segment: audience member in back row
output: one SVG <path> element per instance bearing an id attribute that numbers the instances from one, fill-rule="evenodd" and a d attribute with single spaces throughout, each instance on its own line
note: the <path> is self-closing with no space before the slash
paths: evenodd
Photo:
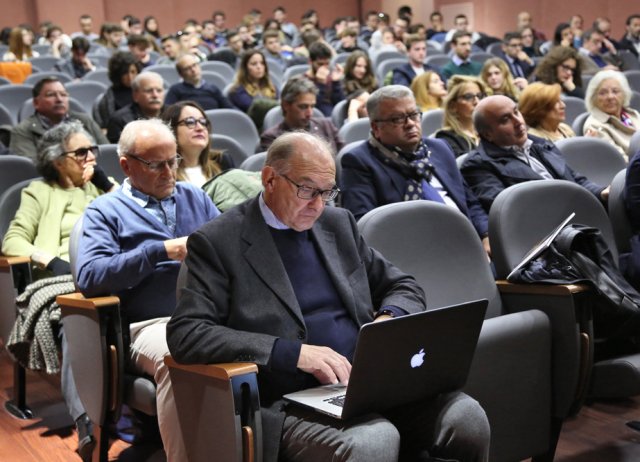
<path id="1" fill-rule="evenodd" d="M 574 137 L 575 134 L 571 127 L 564 122 L 566 105 L 561 97 L 561 89 L 558 84 L 548 85 L 541 82 L 534 82 L 525 89 L 520 98 L 519 103 L 519 109 L 522 114 L 527 125 L 529 134 L 554 142 L 562 139 Z"/>
<path id="2" fill-rule="evenodd" d="M 245 113 L 247 113 L 254 102 L 260 100 L 271 100 L 275 106 L 279 94 L 278 90 L 271 80 L 269 73 L 268 65 L 262 51 L 255 49 L 245 51 L 240 62 L 233 85 L 229 93 L 229 98 L 234 105 Z"/>
<path id="3" fill-rule="evenodd" d="M 584 91 L 582 88 L 582 61 L 577 51 L 573 48 L 561 46 L 556 46 L 539 62 L 534 75 L 537 80 L 547 84 L 552 84 L 557 83 L 561 85 L 563 94 L 569 96 L 575 96 L 580 98 L 584 98 Z"/>
<path id="4" fill-rule="evenodd" d="M 424 112 L 434 109 L 439 109 L 443 107 L 444 99 L 447 94 L 447 89 L 440 75 L 434 71 L 427 71 L 416 77 L 411 84 L 411 89 L 416 99 L 419 109 Z"/>
<path id="5" fill-rule="evenodd" d="M 494 95 L 486 98 L 478 104 L 474 113 L 474 125 L 481 139 L 477 149 L 469 153 L 461 168 L 463 176 L 473 190 L 487 212 L 498 194 L 509 186 L 526 181 L 546 179 L 558 179 L 572 181 L 584 187 L 605 203 L 608 198 L 609 188 L 595 184 L 571 169 L 556 146 L 551 142 L 528 134 L 524 120 L 514 101 L 504 95 Z"/>
<path id="6" fill-rule="evenodd" d="M 316 105 L 318 91 L 314 83 L 303 77 L 294 77 L 287 82 L 282 91 L 281 104 L 284 120 L 279 124 L 264 131 L 261 136 L 260 143 L 260 149 L 265 152 L 275 139 L 285 132 L 303 130 L 323 137 L 337 152 L 343 147 L 343 141 L 339 138 L 337 129 L 329 118 L 319 118 L 313 117 L 313 110 Z"/>
<path id="7" fill-rule="evenodd" d="M 179 161 L 174 135 L 164 123 L 157 119 L 133 121 L 125 127 L 118 144 L 119 162 L 127 178 L 119 189 L 97 199 L 86 208 L 83 220 L 83 228 L 79 241 L 77 265 L 77 286 L 85 296 L 92 297 L 112 294 L 119 296 L 121 313 L 130 337 L 128 364 L 134 370 L 152 376 L 156 383 L 156 399 L 160 432 L 168 462 L 181 462 L 187 460 L 169 374 L 163 360 L 168 353 L 166 342 L 165 327 L 175 308 L 176 298 L 176 282 L 181 262 L 186 255 L 186 238 L 203 224 L 218 216 L 219 212 L 204 191 L 188 183 L 175 181 L 175 172 Z"/>
<path id="8" fill-rule="evenodd" d="M 28 29 L 20 27 L 16 27 L 11 30 L 9 38 L 9 48 L 2 57 L 2 61 L 8 62 L 21 61 L 27 61 L 34 57 L 40 56 L 38 52 L 32 51 L 33 33 Z"/>
<path id="9" fill-rule="evenodd" d="M 164 82 L 161 76 L 154 72 L 144 72 L 136 76 L 132 82 L 132 103 L 115 112 L 109 120 L 107 131 L 107 137 L 111 143 L 117 143 L 122 131 L 127 124 L 132 121 L 142 119 L 149 119 L 159 117 L 163 109 L 164 101 Z"/>
<path id="10" fill-rule="evenodd" d="M 629 152 L 631 138 L 640 128 L 640 114 L 629 106 L 632 94 L 629 84 L 624 74 L 619 71 L 605 70 L 597 73 L 590 81 L 586 91 L 585 103 L 590 115 L 585 122 L 584 128 L 594 130 L 598 136 L 611 144 L 627 159 L 632 157 L 634 153 Z"/>
<path id="11" fill-rule="evenodd" d="M 372 68 L 372 63 L 367 53 L 360 50 L 358 50 L 351 53 L 345 62 L 344 75 L 344 92 L 348 95 L 358 90 L 362 89 L 370 93 L 374 91 L 378 88 L 378 84 Z"/>
<path id="12" fill-rule="evenodd" d="M 523 51 L 522 38 L 521 34 L 518 32 L 509 32 L 504 35 L 502 46 L 502 51 L 499 56 L 508 66 L 511 73 L 514 78 L 522 78 L 527 79 L 534 70 L 535 66 L 535 62 Z"/>
<path id="13" fill-rule="evenodd" d="M 162 114 L 162 120 L 170 126 L 175 135 L 177 143 L 177 152 L 182 158 L 176 170 L 176 176 L 178 181 L 187 181 L 200 187 L 207 181 L 224 170 L 232 166 L 226 156 L 219 151 L 212 150 L 210 141 L 211 125 L 202 108 L 196 101 L 181 101 L 166 108 Z"/>
<path id="14" fill-rule="evenodd" d="M 483 65 L 480 76 L 481 80 L 487 87 L 488 94 L 501 94 L 509 97 L 515 101 L 518 100 L 521 90 L 525 88 L 529 83 L 526 79 L 521 77 L 514 79 L 505 61 L 498 57 L 488 59 Z"/>
<path id="15" fill-rule="evenodd" d="M 397 85 L 403 85 L 409 87 L 416 76 L 428 71 L 432 71 L 440 73 L 439 69 L 424 63 L 427 53 L 426 43 L 423 37 L 416 34 L 410 34 L 405 41 L 409 62 L 397 67 L 393 71 L 392 84 Z"/>
<path id="16" fill-rule="evenodd" d="M 444 203 L 458 209 L 470 219 L 483 242 L 485 249 L 489 252 L 487 216 L 477 199 L 466 185 L 457 167 L 453 153 L 444 141 L 422 137 L 420 112 L 410 89 L 399 85 L 383 87 L 372 94 L 367 103 L 367 108 L 371 122 L 371 137 L 343 155 L 341 160 L 342 166 L 340 185 L 342 192 L 342 205 L 351 211 L 357 220 L 369 211 L 381 205 L 409 200 L 422 199 Z"/>
<path id="17" fill-rule="evenodd" d="M 141 66 L 130 52 L 118 51 L 108 60 L 108 76 L 112 84 L 99 101 L 97 106 L 97 110 L 94 113 L 94 118 L 101 128 L 106 129 L 110 118 L 118 110 L 132 103 L 132 83 L 135 78 L 140 72 Z"/>
<path id="18" fill-rule="evenodd" d="M 99 145 L 108 143 L 95 121 L 86 114 L 69 110 L 69 96 L 63 84 L 54 75 L 41 79 L 32 89 L 34 114 L 24 120 L 14 128 L 11 135 L 10 148 L 15 154 L 27 157 L 35 162 L 37 157 L 37 144 L 45 131 L 63 122 L 75 120 L 80 121 L 86 130 Z"/>
<path id="19" fill-rule="evenodd" d="M 471 35 L 469 32 L 458 31 L 454 33 L 451 43 L 452 44 L 453 56 L 451 59 L 442 69 L 444 75 L 447 79 L 453 75 L 465 75 L 476 76 L 480 74 L 482 67 L 480 63 L 470 60 L 472 48 Z"/>
<path id="20" fill-rule="evenodd" d="M 316 106 L 326 117 L 330 117 L 333 108 L 336 104 L 344 99 L 344 94 L 342 86 L 343 72 L 343 67 L 339 64 L 335 64 L 331 70 L 330 61 L 332 57 L 332 51 L 326 43 L 318 41 L 310 45 L 309 50 L 309 58 L 310 68 L 304 75 L 315 84 L 318 89 L 317 102 Z"/>
<path id="21" fill-rule="evenodd" d="M 65 73 L 77 79 L 84 77 L 87 73 L 96 69 L 96 67 L 87 56 L 90 46 L 89 41 L 83 37 L 77 37 L 72 39 L 71 52 L 71 57 L 57 63 L 54 67 L 57 70 Z"/>
<path id="22" fill-rule="evenodd" d="M 43 179 L 33 181 L 22 191 L 20 205 L 4 237 L 2 244 L 2 254 L 9 256 L 29 256 L 33 267 L 33 279 L 70 274 L 69 241 L 73 227 L 89 203 L 99 196 L 115 187 L 96 163 L 97 148 L 91 136 L 77 120 L 66 123 L 61 123 L 44 133 L 38 147 L 37 167 Z M 66 344 L 61 328 L 62 345 L 61 388 L 64 400 L 78 430 L 78 453 L 84 461 L 89 460 L 94 443 L 90 421 L 80 401 L 65 352 Z"/>
<path id="23" fill-rule="evenodd" d="M 171 86 L 166 94 L 165 103 L 169 105 L 179 101 L 188 100 L 196 101 L 204 110 L 224 108 L 232 108 L 231 104 L 218 87 L 202 78 L 202 72 L 200 64 L 196 56 L 189 54 L 185 54 L 178 59 L 176 63 L 176 69 L 178 73 L 182 78 L 182 82 L 177 83 Z"/>
<path id="24" fill-rule="evenodd" d="M 435 133 L 435 137 L 447 142 L 457 158 L 458 157 L 476 148 L 480 139 L 474 127 L 472 117 L 474 109 L 486 95 L 486 88 L 479 78 L 468 76 L 454 76 L 448 82 L 449 90 L 444 102 L 444 117 L 443 128 Z"/>

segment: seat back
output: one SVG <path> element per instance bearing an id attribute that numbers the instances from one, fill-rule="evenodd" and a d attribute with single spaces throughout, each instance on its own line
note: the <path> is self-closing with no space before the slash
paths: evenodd
<path id="1" fill-rule="evenodd" d="M 630 86 L 632 90 L 636 91 L 640 91 L 640 70 L 628 70 L 623 72 L 628 81 Z"/>
<path id="2" fill-rule="evenodd" d="M 108 69 L 98 69 L 89 72 L 81 79 L 84 81 L 96 81 L 102 83 L 108 87 L 112 85 L 112 83 L 109 78 L 108 73 Z"/>
<path id="3" fill-rule="evenodd" d="M 309 70 L 310 66 L 309 64 L 296 64 L 298 65 L 293 65 L 284 70 L 283 77 L 283 82 L 285 85 L 287 81 L 293 77 L 303 74 Z"/>
<path id="4" fill-rule="evenodd" d="M 488 318 L 502 314 L 502 306 L 486 254 L 474 228 L 466 217 L 454 208 L 431 201 L 407 201 L 387 205 L 373 209 L 359 220 L 358 227 L 368 245 L 379 251 L 389 260 L 405 272 L 414 276 L 427 295 L 428 308 L 430 309 L 482 298 L 489 299 Z"/>
<path id="5" fill-rule="evenodd" d="M 72 81 L 72 77 L 67 74 L 68 73 L 49 70 L 38 73 L 32 74 L 25 79 L 24 83 L 26 84 L 35 86 L 40 80 L 51 77 L 55 77 L 63 83 L 67 83 Z"/>
<path id="6" fill-rule="evenodd" d="M 608 212 L 612 227 L 618 251 L 620 254 L 630 252 L 630 240 L 633 235 L 633 231 L 627 213 L 624 197 L 626 174 L 626 169 L 623 169 L 615 176 L 611 184 L 608 202 Z"/>
<path id="7" fill-rule="evenodd" d="M 16 155 L 4 155 L 0 157 L 0 195 L 7 191 L 11 186 L 24 180 L 32 179 L 38 176 L 37 170 L 33 162 L 28 158 Z"/>
<path id="8" fill-rule="evenodd" d="M 377 69 L 380 64 L 384 61 L 391 59 L 401 58 L 407 60 L 406 55 L 396 50 L 385 50 L 375 53 L 370 53 L 372 61 L 372 68 Z"/>
<path id="9" fill-rule="evenodd" d="M 376 68 L 376 76 L 378 79 L 379 85 L 383 85 L 385 79 L 388 73 L 396 68 L 405 64 L 408 62 L 408 58 L 404 57 L 396 57 L 392 58 L 388 58 L 382 61 L 380 61 Z"/>
<path id="10" fill-rule="evenodd" d="M 628 155 L 630 161 L 639 150 L 640 152 L 640 130 L 639 130 L 635 132 L 630 141 Z"/>
<path id="11" fill-rule="evenodd" d="M 261 171 L 265 163 L 266 159 L 266 151 L 264 152 L 256 153 L 248 157 L 240 166 L 241 169 L 249 171 Z"/>
<path id="12" fill-rule="evenodd" d="M 575 117 L 575 118 L 571 125 L 572 129 L 577 136 L 584 136 L 584 125 L 587 119 L 590 115 L 590 112 L 585 112 Z"/>
<path id="13" fill-rule="evenodd" d="M 178 83 L 181 79 L 175 67 L 171 65 L 152 65 L 144 68 L 142 72 L 155 72 L 160 75 L 168 86 Z"/>
<path id="14" fill-rule="evenodd" d="M 0 86 L 0 101 L 8 110 L 12 117 L 13 122 L 15 126 L 19 122 L 18 115 L 25 101 L 32 98 L 32 86 L 24 84 L 14 84 L 12 85 Z"/>
<path id="15" fill-rule="evenodd" d="M 348 144 L 355 141 L 363 141 L 369 138 L 370 132 L 371 130 L 369 118 L 363 118 L 350 122 L 345 123 L 339 130 L 338 134 L 345 144 Z"/>
<path id="16" fill-rule="evenodd" d="M 451 59 L 448 55 L 443 54 L 441 55 L 428 56 L 425 60 L 424 63 L 435 67 L 440 68 L 448 64 Z"/>
<path id="17" fill-rule="evenodd" d="M 65 87 L 70 96 L 75 99 L 81 104 L 82 104 L 87 114 L 91 114 L 93 109 L 94 104 L 97 98 L 107 90 L 107 86 L 102 83 L 95 81 L 77 81 L 75 82 L 71 82 L 65 85 Z"/>
<path id="18" fill-rule="evenodd" d="M 104 144 L 99 146 L 99 155 L 97 161 L 98 163 L 109 177 L 113 177 L 118 183 L 122 184 L 122 183 L 126 177 L 119 163 L 119 157 L 117 153 L 117 144 Z"/>
<path id="19" fill-rule="evenodd" d="M 632 92 L 630 101 L 629 106 L 637 111 L 640 111 L 640 90 L 633 90 Z"/>
<path id="20" fill-rule="evenodd" d="M 488 60 L 494 58 L 495 56 L 493 53 L 489 52 L 484 52 L 478 51 L 476 52 L 472 52 L 469 58 L 472 61 L 482 64 Z"/>
<path id="21" fill-rule="evenodd" d="M 563 155 L 571 168 L 585 176 L 590 180 L 598 184 L 605 186 L 610 184 L 616 174 L 622 169 L 626 167 L 626 162 L 624 158 L 612 144 L 602 139 L 590 137 L 575 137 L 559 140 L 556 145 Z"/>
<path id="22" fill-rule="evenodd" d="M 30 184 L 36 178 L 36 174 L 33 177 L 14 182 L 11 186 L 6 187 L 0 194 L 0 242 L 3 240 L 11 222 L 14 218 L 20 204 L 22 190 Z M 4 170 L 4 166 L 0 160 L 0 170 Z"/>
<path id="23" fill-rule="evenodd" d="M 8 127 L 14 125 L 14 122 L 11 114 L 7 108 L 2 104 L 0 104 L 0 127 L 4 125 Z M 8 139 L 4 141 L 7 141 L 6 146 L 8 146 L 8 142 L 9 140 Z"/>
<path id="24" fill-rule="evenodd" d="M 213 133 L 225 135 L 235 139 L 242 145 L 245 152 L 249 155 L 254 153 L 259 142 L 259 135 L 256 126 L 248 115 L 236 109 L 213 109 L 205 111 L 206 115 L 210 121 Z"/>
<path id="25" fill-rule="evenodd" d="M 504 279 L 534 245 L 539 242 L 573 212 L 576 214 L 572 222 L 599 228 L 617 262 L 617 252 L 611 223 L 603 206 L 593 194 L 578 184 L 562 180 L 540 180 L 520 183 L 503 190 L 495 199 L 489 212 L 489 238 L 491 243 L 492 257 L 498 279 Z"/>
<path id="26" fill-rule="evenodd" d="M 581 98 L 570 96 L 563 96 L 562 99 L 566 106 L 565 111 L 565 121 L 568 125 L 572 125 L 573 121 L 581 114 L 587 111 L 585 103 L 583 99 Z"/>
<path id="27" fill-rule="evenodd" d="M 221 151 L 232 159 L 233 165 L 237 167 L 241 165 L 252 153 L 246 153 L 241 145 L 235 139 L 225 135 L 219 134 L 211 134 L 210 136 L 212 149 Z"/>
<path id="28" fill-rule="evenodd" d="M 421 123 L 423 136 L 430 136 L 443 127 L 444 115 L 444 109 L 433 109 L 423 113 Z"/>
<path id="29" fill-rule="evenodd" d="M 55 65 L 60 61 L 59 57 L 46 55 L 44 56 L 32 57 L 30 61 L 33 66 L 37 67 L 44 72 L 52 70 Z"/>
<path id="30" fill-rule="evenodd" d="M 331 120 L 334 125 L 339 129 L 344 123 L 346 116 L 347 111 L 345 106 L 347 105 L 347 100 L 342 100 L 336 104 L 332 110 L 331 116 Z"/>
<path id="31" fill-rule="evenodd" d="M 221 61 L 205 61 L 200 64 L 202 71 L 209 71 L 214 72 L 222 76 L 226 81 L 228 83 L 233 81 L 235 77 L 235 70 L 232 66 L 225 62 Z M 222 89 L 226 84 L 221 87 Z"/>
<path id="32" fill-rule="evenodd" d="M 216 86 L 221 92 L 229 82 L 220 74 L 214 71 L 202 71 L 201 75 L 204 80 L 209 84 Z"/>

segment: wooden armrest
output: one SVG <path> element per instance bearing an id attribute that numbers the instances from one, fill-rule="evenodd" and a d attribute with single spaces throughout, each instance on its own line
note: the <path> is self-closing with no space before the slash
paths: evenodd
<path id="1" fill-rule="evenodd" d="M 80 293 L 74 293 L 70 294 L 62 295 L 56 297 L 56 301 L 58 305 L 84 309 L 97 310 L 102 307 L 111 306 L 119 304 L 119 297 L 115 296 L 106 296 L 102 297 L 86 298 Z"/>
<path id="2" fill-rule="evenodd" d="M 14 257 L 0 256 L 0 270 L 8 270 L 12 266 L 20 264 L 27 264 L 31 261 L 29 257 L 20 256 Z"/>
<path id="3" fill-rule="evenodd" d="M 511 283 L 505 280 L 495 281 L 501 294 L 520 294 L 545 295 L 566 296 L 591 290 L 589 286 L 585 284 L 567 284 L 563 285 L 553 284 L 517 284 Z"/>
<path id="4" fill-rule="evenodd" d="M 164 359 L 166 366 L 170 368 L 174 368 L 200 375 L 206 376 L 220 380 L 228 380 L 235 376 L 251 373 L 257 373 L 258 371 L 257 365 L 253 363 L 229 363 L 207 364 L 193 364 L 189 365 L 176 362 L 171 356 L 166 356 Z"/>

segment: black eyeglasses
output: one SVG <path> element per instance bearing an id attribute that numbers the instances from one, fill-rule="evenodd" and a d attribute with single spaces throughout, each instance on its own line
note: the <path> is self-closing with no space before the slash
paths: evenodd
<path id="1" fill-rule="evenodd" d="M 422 111 L 415 111 L 408 114 L 401 115 L 390 117 L 386 119 L 378 119 L 374 122 L 381 123 L 390 123 L 394 125 L 399 126 L 406 124 L 408 121 L 417 122 L 421 121 L 422 115 Z"/>
<path id="2" fill-rule="evenodd" d="M 560 64 L 560 67 L 564 70 L 568 72 L 576 73 L 576 67 L 572 67 L 568 65 L 564 64 Z"/>
<path id="3" fill-rule="evenodd" d="M 277 174 L 284 178 L 297 188 L 297 197 L 306 200 L 313 200 L 319 195 L 324 202 L 329 202 L 335 199 L 341 190 L 336 186 L 331 189 L 324 190 L 298 184 L 285 175 L 281 174 Z"/>
<path id="4" fill-rule="evenodd" d="M 94 146 L 84 147 L 79 148 L 73 151 L 62 152 L 61 156 L 73 155 L 77 161 L 85 161 L 89 153 L 91 153 L 95 156 L 99 155 L 98 154 L 98 146 Z"/>
<path id="5" fill-rule="evenodd" d="M 202 117 L 203 118 L 187 117 L 186 118 L 181 120 L 177 122 L 177 125 L 183 125 L 190 129 L 191 129 L 195 128 L 197 123 L 201 125 L 204 128 L 208 128 L 209 124 L 209 119 Z"/>
<path id="6" fill-rule="evenodd" d="M 124 156 L 130 157 L 144 164 L 149 170 L 153 171 L 158 172 L 163 170 L 166 165 L 169 169 L 173 170 L 177 169 L 178 166 L 183 157 L 177 155 L 174 157 L 165 161 L 148 161 L 134 154 L 128 153 Z"/>
<path id="7" fill-rule="evenodd" d="M 459 96 L 459 98 L 464 100 L 468 102 L 472 101 L 476 98 L 480 99 L 481 100 L 486 96 L 485 93 L 479 92 L 481 93 L 466 93 Z"/>

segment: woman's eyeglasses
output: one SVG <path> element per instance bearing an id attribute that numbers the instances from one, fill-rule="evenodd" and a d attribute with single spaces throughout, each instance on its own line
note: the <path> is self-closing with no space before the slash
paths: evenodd
<path id="1" fill-rule="evenodd" d="M 466 93 L 459 96 L 459 98 L 463 100 L 468 102 L 472 101 L 476 98 L 480 99 L 481 100 L 486 96 L 484 93 L 480 92 L 481 93 Z"/>
<path id="2" fill-rule="evenodd" d="M 188 117 L 186 118 L 181 120 L 177 122 L 177 125 L 183 125 L 190 129 L 196 128 L 196 124 L 200 124 L 203 128 L 208 128 L 209 126 L 209 121 L 207 118 L 201 117 L 203 118 Z"/>
<path id="3" fill-rule="evenodd" d="M 89 153 L 91 153 L 95 156 L 99 155 L 98 154 L 98 146 L 94 146 L 84 147 L 79 148 L 73 151 L 62 152 L 61 156 L 73 155 L 76 161 L 85 161 Z"/>

